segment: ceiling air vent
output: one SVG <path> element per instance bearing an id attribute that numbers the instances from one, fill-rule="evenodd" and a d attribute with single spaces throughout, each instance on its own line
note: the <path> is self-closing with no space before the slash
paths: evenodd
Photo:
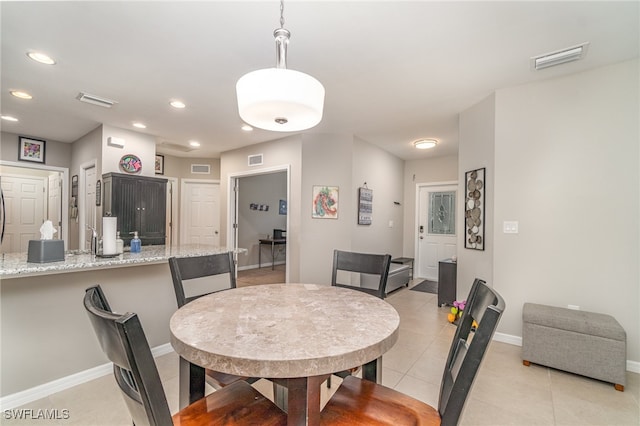
<path id="1" fill-rule="evenodd" d="M 248 156 L 248 166 L 253 166 L 262 165 L 263 163 L 263 154 L 255 154 L 257 155 L 252 155 Z"/>
<path id="2" fill-rule="evenodd" d="M 111 108 L 111 107 L 118 102 L 112 100 L 100 97 L 86 93 L 80 92 L 76 98 L 81 101 L 87 103 L 100 106 L 107 108 Z"/>
<path id="3" fill-rule="evenodd" d="M 531 65 L 532 69 L 539 70 L 577 60 L 583 59 L 586 54 L 589 43 L 583 43 L 583 44 L 560 50 L 531 58 Z"/>
<path id="4" fill-rule="evenodd" d="M 191 173 L 194 174 L 211 174 L 210 169 L 210 165 L 206 164 L 191 164 Z"/>

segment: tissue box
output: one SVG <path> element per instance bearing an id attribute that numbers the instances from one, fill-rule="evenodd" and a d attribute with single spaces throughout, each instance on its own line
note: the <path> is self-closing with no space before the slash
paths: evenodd
<path id="1" fill-rule="evenodd" d="M 64 252 L 64 240 L 29 240 L 28 245 L 28 253 L 27 262 L 38 263 L 44 263 L 61 261 L 65 261 Z"/>

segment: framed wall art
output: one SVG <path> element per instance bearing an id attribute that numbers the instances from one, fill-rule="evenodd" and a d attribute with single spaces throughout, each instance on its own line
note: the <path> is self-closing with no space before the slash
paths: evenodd
<path id="1" fill-rule="evenodd" d="M 35 139 L 19 136 L 18 161 L 26 161 L 45 164 L 45 153 L 46 141 L 42 140 Z"/>
<path id="2" fill-rule="evenodd" d="M 155 174 L 162 175 L 164 175 L 164 155 L 160 155 L 158 154 L 156 155 L 155 156 Z"/>
<path id="3" fill-rule="evenodd" d="M 338 200 L 339 188 L 336 186 L 313 186 L 312 193 L 312 218 L 323 219 L 338 219 Z"/>
<path id="4" fill-rule="evenodd" d="M 372 225 L 372 190 L 365 187 L 358 188 L 358 225 Z"/>
<path id="5" fill-rule="evenodd" d="M 486 186 L 486 172 L 485 168 L 465 172 L 465 190 L 466 194 L 465 205 L 465 248 L 479 250 L 484 250 L 485 244 L 484 222 L 485 216 L 485 203 L 484 205 Z"/>

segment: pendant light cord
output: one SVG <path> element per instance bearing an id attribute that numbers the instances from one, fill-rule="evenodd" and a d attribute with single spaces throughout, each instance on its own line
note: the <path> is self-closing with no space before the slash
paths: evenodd
<path id="1" fill-rule="evenodd" d="M 279 28 L 284 28 L 284 21 L 285 23 L 284 16 L 284 0 L 281 0 L 280 3 L 280 23 L 281 27 Z"/>

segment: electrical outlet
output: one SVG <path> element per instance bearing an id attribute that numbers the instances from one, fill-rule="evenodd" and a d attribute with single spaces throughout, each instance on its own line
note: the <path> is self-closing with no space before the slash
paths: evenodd
<path id="1" fill-rule="evenodd" d="M 567 305 L 568 309 L 575 310 L 580 310 L 580 306 L 576 305 Z"/>

